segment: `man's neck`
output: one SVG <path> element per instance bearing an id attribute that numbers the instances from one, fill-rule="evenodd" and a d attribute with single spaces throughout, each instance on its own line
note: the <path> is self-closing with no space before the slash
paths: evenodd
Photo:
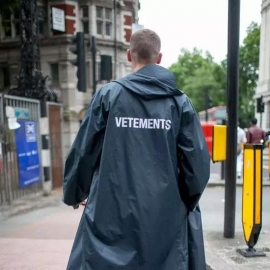
<path id="1" fill-rule="evenodd" d="M 136 63 L 132 63 L 132 71 L 135 72 L 144 67 L 147 65 L 150 65 L 148 64 Z"/>

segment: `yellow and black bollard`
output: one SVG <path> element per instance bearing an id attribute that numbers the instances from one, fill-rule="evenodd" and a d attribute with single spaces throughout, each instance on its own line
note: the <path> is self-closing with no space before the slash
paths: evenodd
<path id="1" fill-rule="evenodd" d="M 238 249 L 237 252 L 246 257 L 252 257 L 265 256 L 265 253 L 260 250 L 254 248 L 258 240 L 260 233 L 262 225 L 262 152 L 263 148 L 262 144 L 244 144 L 243 181 L 242 204 L 242 222 L 244 234 L 244 237 L 248 247 L 247 249 Z"/>

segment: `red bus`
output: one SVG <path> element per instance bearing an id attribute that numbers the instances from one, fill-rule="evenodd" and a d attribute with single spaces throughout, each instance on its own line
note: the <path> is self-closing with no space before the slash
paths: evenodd
<path id="1" fill-rule="evenodd" d="M 214 122 L 217 124 L 222 124 L 223 120 L 225 120 L 227 119 L 227 115 L 226 106 L 215 106 L 217 107 L 212 107 L 212 108 L 207 110 L 208 114 L 208 121 L 210 122 Z M 200 121 L 203 122 L 205 122 L 205 116 L 206 112 L 204 111 L 202 111 L 198 113 Z"/>

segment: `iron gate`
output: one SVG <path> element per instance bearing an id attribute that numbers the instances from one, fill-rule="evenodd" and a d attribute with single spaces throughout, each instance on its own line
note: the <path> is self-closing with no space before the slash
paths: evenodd
<path id="1" fill-rule="evenodd" d="M 27 116 L 27 120 L 34 121 L 36 122 L 37 132 L 36 137 L 37 135 L 38 148 L 40 164 L 40 179 L 42 179 L 41 174 L 42 169 L 41 160 L 41 142 L 39 129 L 40 109 L 40 105 L 39 101 L 30 99 L 5 95 L 0 95 L 0 142 L 1 146 L 0 151 L 0 171 L 0 205 L 11 204 L 14 199 L 20 198 L 26 195 L 31 194 L 38 192 L 42 190 L 42 181 L 40 181 L 24 188 L 19 188 L 19 172 L 17 158 L 17 153 L 15 137 L 15 131 L 9 129 L 8 124 L 8 119 L 6 116 L 6 107 L 8 106 L 21 109 L 26 109 L 28 113 Z M 18 116 L 18 120 L 23 119 L 22 116 Z"/>

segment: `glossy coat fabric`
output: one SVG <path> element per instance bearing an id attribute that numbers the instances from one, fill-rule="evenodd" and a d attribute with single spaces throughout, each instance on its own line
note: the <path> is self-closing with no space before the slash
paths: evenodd
<path id="1" fill-rule="evenodd" d="M 202 227 L 201 212 L 199 207 L 200 206 L 196 207 L 194 211 L 190 212 L 188 216 L 188 234 L 189 266 L 188 270 L 206 270 L 205 251 L 204 247 L 204 243 Z"/>
<path id="2" fill-rule="evenodd" d="M 64 177 L 64 195 L 63 200 L 67 205 L 74 206 L 88 198 L 74 242 L 67 268 L 71 270 L 189 270 L 188 212 L 196 206 L 209 178 L 209 168 L 210 160 L 202 130 L 195 111 L 186 95 L 176 88 L 174 76 L 168 70 L 156 65 L 149 65 L 117 81 L 109 83 L 97 91 L 90 104 L 73 145 L 66 161 Z M 181 195 L 181 187 L 186 194 Z"/>

